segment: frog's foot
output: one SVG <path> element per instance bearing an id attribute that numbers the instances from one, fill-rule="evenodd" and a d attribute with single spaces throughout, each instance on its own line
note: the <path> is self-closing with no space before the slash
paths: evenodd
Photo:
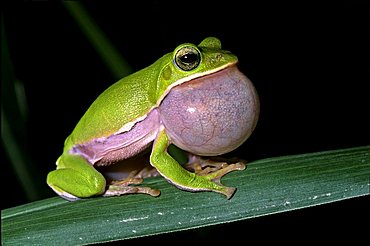
<path id="1" fill-rule="evenodd" d="M 243 170 L 247 167 L 245 165 L 242 161 L 238 161 L 235 163 L 229 164 L 228 162 L 224 161 L 218 161 L 207 159 L 203 159 L 197 156 L 193 155 L 189 156 L 189 161 L 185 166 L 186 169 L 194 171 L 197 175 L 211 177 L 211 180 L 220 183 L 220 178 L 228 173 L 232 171 L 239 170 Z"/>
<path id="2" fill-rule="evenodd" d="M 147 194 L 153 196 L 159 196 L 161 191 L 147 187 L 133 186 L 130 185 L 135 185 L 140 184 L 143 182 L 143 178 L 145 177 L 149 177 L 156 176 L 156 173 L 153 171 L 145 168 L 139 172 L 135 171 L 131 172 L 128 177 L 122 180 L 115 181 L 111 181 L 111 182 L 108 186 L 108 188 L 103 195 L 104 196 L 118 196 L 126 194 L 137 194 L 135 193 Z"/>
<path id="3" fill-rule="evenodd" d="M 226 187 L 221 184 L 221 178 L 228 173 L 234 171 L 239 170 L 243 170 L 246 168 L 245 164 L 241 161 L 234 163 L 230 164 L 225 161 L 218 161 L 203 159 L 197 156 L 191 155 L 189 158 L 189 162 L 185 166 L 185 168 L 191 171 L 194 171 L 196 175 L 206 178 L 208 180 L 213 182 L 217 184 L 221 187 L 220 192 L 224 194 L 229 200 L 234 193 L 236 189 L 233 187 Z"/>
<path id="4" fill-rule="evenodd" d="M 221 178 L 228 173 L 233 171 L 244 170 L 246 166 L 242 161 L 238 161 L 234 163 L 230 164 L 222 159 L 218 160 L 212 160 L 202 159 L 201 157 L 193 155 L 189 155 L 189 162 L 185 166 L 186 169 L 193 171 L 197 175 L 205 178 L 217 184 L 221 187 L 221 193 L 225 195 L 229 200 L 235 192 L 236 189 L 233 187 L 226 187 L 221 184 Z"/>

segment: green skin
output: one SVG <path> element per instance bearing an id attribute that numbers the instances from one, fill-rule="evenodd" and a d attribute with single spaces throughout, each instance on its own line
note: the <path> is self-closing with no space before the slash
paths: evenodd
<path id="1" fill-rule="evenodd" d="M 65 141 L 63 153 L 57 160 L 57 169 L 48 174 L 47 183 L 57 194 L 66 199 L 73 200 L 95 196 L 112 196 L 135 193 L 144 193 L 154 196 L 159 196 L 160 192 L 151 188 L 131 185 L 142 183 L 141 176 L 130 176 L 124 180 L 108 183 L 104 175 L 96 170 L 96 166 L 108 165 L 134 156 L 151 146 L 150 164 L 164 177 L 171 183 L 182 189 L 190 191 L 212 191 L 224 194 L 228 199 L 235 193 L 235 188 L 223 186 L 219 181 L 222 176 L 234 170 L 242 170 L 246 167 L 243 163 L 229 164 L 212 162 L 201 159 L 201 155 L 216 155 L 228 152 L 238 147 L 249 137 L 257 122 L 259 111 L 258 97 L 249 80 L 241 75 L 235 80 L 247 85 L 249 93 L 243 101 L 253 101 L 248 107 L 252 109 L 249 113 L 237 116 L 244 118 L 248 117 L 250 124 L 239 133 L 230 134 L 232 144 L 223 145 L 214 149 L 203 150 L 188 143 L 194 138 L 182 140 L 176 132 L 176 126 L 162 123 L 172 119 L 170 106 L 160 106 L 166 99 L 169 105 L 173 105 L 174 101 L 169 95 L 174 88 L 181 92 L 183 84 L 188 85 L 197 81 L 204 81 L 212 75 L 217 81 L 220 71 L 236 70 L 237 57 L 229 52 L 221 50 L 221 42 L 216 38 L 211 37 L 203 40 L 198 46 L 188 43 L 180 45 L 172 52 L 165 55 L 149 66 L 118 81 L 102 93 L 93 103 L 81 119 L 69 137 Z M 169 144 L 174 144 L 189 152 L 189 164 L 195 172 L 190 172 L 180 165 L 167 151 Z M 197 108 L 192 107 L 189 112 L 193 113 Z M 213 112 L 212 108 L 207 110 L 207 115 Z M 234 120 L 239 124 L 239 117 Z"/>

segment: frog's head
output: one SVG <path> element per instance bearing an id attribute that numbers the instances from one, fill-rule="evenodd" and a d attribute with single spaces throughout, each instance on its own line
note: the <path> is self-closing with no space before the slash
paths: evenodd
<path id="1" fill-rule="evenodd" d="M 221 49 L 221 43 L 219 39 L 212 37 L 210 37 L 203 40 L 198 46 L 188 43 L 183 44 L 178 46 L 174 51 L 172 57 L 172 61 L 175 67 L 175 72 L 176 72 L 187 77 L 192 75 L 197 77 L 213 73 L 226 67 L 237 62 L 237 57 L 229 52 Z"/>
<path id="2" fill-rule="evenodd" d="M 220 40 L 214 37 L 209 37 L 205 39 L 197 46 L 191 43 L 186 43 L 179 45 L 173 52 L 162 57 L 162 68 L 157 85 L 157 92 L 163 98 L 168 93 L 170 89 L 177 85 L 190 81 L 197 78 L 209 75 L 236 64 L 238 60 L 236 56 L 229 52 L 221 49 L 221 44 Z"/>

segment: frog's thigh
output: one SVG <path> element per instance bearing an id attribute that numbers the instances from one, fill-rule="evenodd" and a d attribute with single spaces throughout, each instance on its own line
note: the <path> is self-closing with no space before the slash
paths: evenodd
<path id="1" fill-rule="evenodd" d="M 157 169 L 159 173 L 169 181 L 178 187 L 185 190 L 196 191 L 212 191 L 224 194 L 227 198 L 231 197 L 235 190 L 235 188 L 230 187 L 226 187 L 222 185 L 215 182 L 211 181 L 209 177 L 197 175 L 186 170 L 170 156 L 167 152 L 167 148 L 169 145 L 169 140 L 167 134 L 163 128 L 158 134 L 153 146 L 153 148 L 150 159 L 151 164 Z"/>
<path id="2" fill-rule="evenodd" d="M 50 187 L 59 195 L 66 199 L 71 200 L 75 200 L 79 198 L 85 198 L 104 193 L 106 186 L 106 182 L 104 176 L 100 173 L 90 164 L 86 160 L 80 156 L 76 155 L 65 155 L 64 153 L 58 161 L 58 169 L 53 171 L 48 174 L 47 178 L 47 182 Z"/>

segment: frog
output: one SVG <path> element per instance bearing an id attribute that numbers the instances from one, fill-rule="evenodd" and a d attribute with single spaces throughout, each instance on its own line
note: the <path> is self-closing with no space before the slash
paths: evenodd
<path id="1" fill-rule="evenodd" d="M 221 41 L 215 37 L 207 37 L 197 45 L 190 43 L 184 43 L 177 46 L 173 51 L 166 54 L 150 65 L 121 79 L 110 86 L 95 99 L 65 141 L 62 155 L 56 160 L 56 169 L 49 172 L 47 176 L 47 183 L 54 192 L 61 197 L 71 201 L 100 196 L 108 197 L 129 194 L 147 194 L 155 197 L 160 195 L 160 190 L 143 186 L 144 175 L 139 170 L 120 180 L 110 180 L 97 168 L 113 165 L 118 162 L 122 163 L 146 151 L 149 152 L 148 161 L 157 174 L 181 190 L 193 192 L 208 191 L 220 193 L 230 200 L 237 188 L 223 185 L 220 178 L 233 171 L 240 171 L 246 168 L 244 160 L 231 163 L 224 161 L 215 161 L 211 157 L 218 157 L 237 149 L 250 137 L 256 126 L 259 116 L 259 97 L 251 80 L 239 70 L 237 56 L 221 47 Z M 184 166 L 170 153 L 169 146 L 174 146 L 186 153 L 187 162 Z"/>

